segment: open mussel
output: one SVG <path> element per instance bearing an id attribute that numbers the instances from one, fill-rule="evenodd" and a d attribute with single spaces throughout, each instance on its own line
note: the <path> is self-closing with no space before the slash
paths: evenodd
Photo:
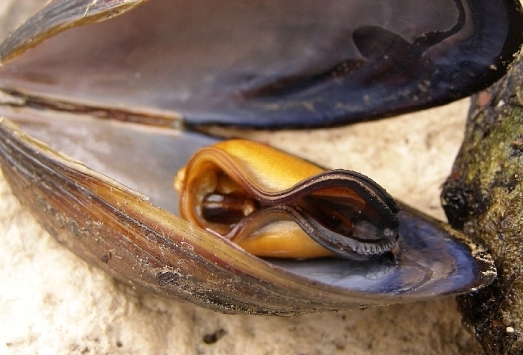
<path id="1" fill-rule="evenodd" d="M 211 124 L 266 127 L 327 126 L 368 119 L 444 103 L 482 88 L 501 76 L 522 42 L 520 4 L 513 1 L 436 1 L 391 3 L 335 0 L 324 2 L 281 1 L 231 2 L 225 4 L 202 1 L 107 1 L 66 0 L 52 2 L 0 44 L 0 164 L 14 191 L 38 219 L 60 241 L 84 259 L 128 284 L 226 313 L 291 314 L 397 303 L 467 292 L 489 284 L 496 275 L 492 260 L 483 248 L 461 234 L 390 197 L 383 189 L 362 174 L 345 171 L 327 171 L 271 148 L 244 141 L 223 142 L 201 133 Z M 261 230 L 277 237 L 296 231 L 316 251 L 278 256 L 248 245 Z M 181 209 L 171 185 L 177 170 Z"/>

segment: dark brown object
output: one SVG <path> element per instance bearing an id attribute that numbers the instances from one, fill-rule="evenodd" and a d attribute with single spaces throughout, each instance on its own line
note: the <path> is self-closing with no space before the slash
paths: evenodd
<path id="1" fill-rule="evenodd" d="M 451 175 L 445 184 L 442 196 L 444 207 L 451 224 L 455 227 L 463 229 L 466 234 L 484 240 L 494 257 L 498 271 L 498 279 L 493 285 L 475 293 L 459 297 L 458 302 L 463 315 L 463 321 L 487 354 L 523 354 L 523 274 L 522 269 L 523 191 L 523 112 L 522 88 L 523 66 L 522 57 L 519 57 L 506 77 L 484 92 L 474 96 L 467 123 L 465 139 L 457 158 Z"/>

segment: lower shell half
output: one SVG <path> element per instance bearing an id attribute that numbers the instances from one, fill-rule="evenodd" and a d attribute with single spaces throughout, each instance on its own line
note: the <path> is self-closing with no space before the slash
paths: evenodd
<path id="1" fill-rule="evenodd" d="M 215 138 L 191 132 L 139 127 L 96 119 L 75 120 L 73 125 L 68 115 L 38 118 L 21 116 L 16 118 L 18 126 L 4 118 L 0 119 L 0 161 L 4 175 L 21 201 L 57 240 L 83 259 L 107 272 L 124 283 L 154 292 L 166 297 L 191 302 L 200 306 L 226 313 L 241 313 L 283 315 L 393 304 L 427 299 L 439 296 L 471 292 L 492 282 L 496 274 L 490 255 L 479 245 L 446 225 L 400 203 L 397 252 L 394 259 L 348 260 L 325 258 L 301 260 L 262 258 L 252 255 L 235 244 L 178 217 L 177 196 L 172 187 L 173 176 L 199 148 L 216 142 Z"/>

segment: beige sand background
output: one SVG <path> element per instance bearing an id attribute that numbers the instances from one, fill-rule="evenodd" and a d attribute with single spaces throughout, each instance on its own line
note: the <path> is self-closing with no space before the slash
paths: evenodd
<path id="1" fill-rule="evenodd" d="M 454 298 L 448 298 L 413 304 L 282 318 L 254 316 L 228 316 L 147 294 L 138 294 L 100 271 L 86 264 L 60 245 L 38 225 L 12 194 L 4 179 L 0 176 L 0 354 L 19 354 L 286 354 L 306 355 L 327 354 L 427 354 L 474 354 L 478 351 L 461 325 Z M 327 130 L 271 133 L 243 132 L 245 136 L 265 141 L 326 166 L 358 170 L 374 178 L 396 197 L 440 219 L 445 219 L 439 201 L 440 189 L 460 145 L 468 102 L 463 100 L 452 105 L 383 121 Z M 0 0 L 0 33 L 2 37 L 39 6 L 44 4 L 45 0 Z M 205 342 L 214 333 L 219 339 L 210 345 Z"/>

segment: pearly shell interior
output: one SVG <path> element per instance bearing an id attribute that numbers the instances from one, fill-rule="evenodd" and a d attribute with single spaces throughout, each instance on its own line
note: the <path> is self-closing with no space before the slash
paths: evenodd
<path id="1" fill-rule="evenodd" d="M 285 0 L 274 2 L 264 0 L 216 2 L 200 0 L 134 0 L 112 1 L 65 0 L 53 2 L 0 45 L 0 63 L 4 64 L 0 77 L 0 87 L 7 92 L 28 97 L 33 104 L 50 105 L 66 110 L 71 108 L 103 115 L 104 110 L 132 120 L 153 115 L 159 121 L 182 118 L 184 124 L 193 127 L 210 124 L 268 127 L 294 127 L 329 126 L 382 117 L 445 103 L 478 91 L 501 77 L 522 42 L 523 26 L 520 1 L 462 0 L 339 0 L 317 1 Z M 30 46 L 28 55 L 18 55 Z M 8 61 L 18 54 L 16 61 Z"/>

